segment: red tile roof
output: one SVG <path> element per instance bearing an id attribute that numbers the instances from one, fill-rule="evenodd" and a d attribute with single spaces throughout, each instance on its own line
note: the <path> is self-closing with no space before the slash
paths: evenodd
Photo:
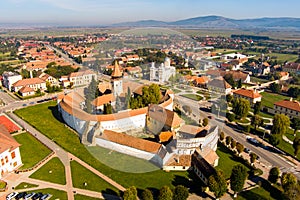
<path id="1" fill-rule="evenodd" d="M 233 92 L 235 94 L 246 97 L 253 99 L 258 98 L 263 96 L 261 95 L 257 92 L 253 90 L 250 90 L 242 88 L 242 89 L 237 90 Z"/>
<path id="2" fill-rule="evenodd" d="M 0 125 L 3 125 L 9 133 L 12 133 L 20 130 L 21 128 L 12 121 L 6 116 L 4 115 L 0 115 Z"/>
<path id="3" fill-rule="evenodd" d="M 39 78 L 31 78 L 27 79 L 24 79 L 20 80 L 13 84 L 14 87 L 24 86 L 29 85 L 33 85 L 38 84 L 45 83 L 45 81 Z"/>
<path id="4" fill-rule="evenodd" d="M 117 61 L 115 61 L 114 68 L 112 74 L 111 73 L 112 78 L 117 78 L 122 77 L 122 72 L 120 70 L 119 65 Z"/>
<path id="5" fill-rule="evenodd" d="M 21 93 L 25 93 L 32 92 L 35 90 L 33 88 L 26 86 L 22 87 L 19 91 Z"/>
<path id="6" fill-rule="evenodd" d="M 111 93 L 109 94 L 103 95 L 98 97 L 92 101 L 92 105 L 96 106 L 96 107 L 109 103 L 113 102 L 115 99 L 113 94 Z"/>
<path id="7" fill-rule="evenodd" d="M 298 101 L 294 100 L 295 101 L 289 100 L 283 100 L 279 101 L 275 103 L 274 104 L 274 105 L 286 108 L 292 110 L 299 112 L 300 112 L 300 103 Z"/>
<path id="8" fill-rule="evenodd" d="M 2 153 L 8 150 L 11 151 L 20 146 L 20 145 L 10 134 L 1 124 L 0 127 L 0 153 Z"/>
<path id="9" fill-rule="evenodd" d="M 109 141 L 122 145 L 130 147 L 144 151 L 152 153 L 156 153 L 159 151 L 162 146 L 162 144 L 139 138 L 134 137 L 126 134 L 124 133 L 119 133 L 112 131 L 108 130 L 104 130 L 102 134 L 99 136 L 96 137 L 104 139 L 108 141 Z"/>

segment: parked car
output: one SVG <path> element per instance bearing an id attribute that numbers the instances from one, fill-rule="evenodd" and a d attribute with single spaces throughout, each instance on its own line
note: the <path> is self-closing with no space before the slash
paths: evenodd
<path id="1" fill-rule="evenodd" d="M 248 142 L 255 145 L 256 146 L 258 146 L 260 143 L 254 138 L 247 136 L 246 138 Z"/>
<path id="2" fill-rule="evenodd" d="M 28 194 L 23 198 L 26 200 L 28 200 L 32 198 L 32 197 L 37 193 L 33 192 Z"/>
<path id="3" fill-rule="evenodd" d="M 244 152 L 249 154 L 251 151 L 249 148 L 244 148 Z"/>
<path id="4" fill-rule="evenodd" d="M 39 192 L 40 193 L 36 193 L 32 198 L 32 200 L 36 200 L 42 197 L 43 195 L 43 194 Z"/>
<path id="5" fill-rule="evenodd" d="M 15 198 L 16 200 L 23 199 L 24 199 L 24 197 L 28 194 L 26 192 L 22 192 L 18 194 Z"/>
<path id="6" fill-rule="evenodd" d="M 22 106 L 27 106 L 27 104 L 23 104 Z"/>
<path id="7" fill-rule="evenodd" d="M 6 196 L 6 200 L 10 200 L 17 196 L 18 194 L 18 192 L 13 192 L 11 193 Z"/>
<path id="8" fill-rule="evenodd" d="M 41 200 L 45 200 L 50 197 L 50 194 L 45 194 L 39 199 Z"/>

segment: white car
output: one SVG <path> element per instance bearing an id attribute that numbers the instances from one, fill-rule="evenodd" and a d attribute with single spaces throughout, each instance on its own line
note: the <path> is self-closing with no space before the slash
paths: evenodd
<path id="1" fill-rule="evenodd" d="M 6 196 L 6 200 L 10 200 L 17 196 L 18 194 L 18 192 L 13 192 L 11 193 Z"/>
<path id="2" fill-rule="evenodd" d="M 28 194 L 23 198 L 26 200 L 28 200 L 32 198 L 36 193 L 33 192 Z"/>

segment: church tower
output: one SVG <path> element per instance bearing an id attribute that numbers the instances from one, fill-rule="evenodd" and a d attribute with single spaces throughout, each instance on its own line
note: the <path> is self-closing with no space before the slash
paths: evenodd
<path id="1" fill-rule="evenodd" d="M 112 83 L 113 93 L 115 97 L 121 95 L 119 94 L 123 93 L 123 84 L 122 77 L 123 75 L 121 71 L 120 70 L 119 66 L 118 61 L 115 61 L 113 72 L 112 71 L 111 77 Z"/>

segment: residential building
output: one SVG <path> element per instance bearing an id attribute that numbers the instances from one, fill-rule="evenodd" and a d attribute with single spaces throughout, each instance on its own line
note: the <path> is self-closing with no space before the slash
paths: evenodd
<path id="1" fill-rule="evenodd" d="M 51 85 L 53 86 L 53 85 L 57 86 L 59 85 L 59 81 L 57 79 L 50 75 L 45 73 L 41 73 L 38 77 L 46 82 L 47 82 Z"/>
<path id="2" fill-rule="evenodd" d="M 282 66 L 282 70 L 285 72 L 293 73 L 298 74 L 300 73 L 300 63 L 289 62 L 287 63 L 286 64 Z"/>
<path id="3" fill-rule="evenodd" d="M 224 94 L 226 95 L 231 94 L 231 90 L 232 86 L 223 79 L 225 78 L 220 77 L 218 78 L 216 78 L 212 80 L 207 83 L 207 88 L 211 91 L 218 93 Z"/>
<path id="4" fill-rule="evenodd" d="M 94 77 L 94 80 L 97 80 L 97 76 L 96 73 L 90 70 L 86 70 L 84 71 L 74 72 L 69 75 L 69 80 L 73 85 L 71 86 L 76 87 L 86 85 L 90 84 L 90 83 Z"/>
<path id="5" fill-rule="evenodd" d="M 255 90 L 253 90 L 241 88 L 242 89 L 240 89 L 233 91 L 233 96 L 236 98 L 243 98 L 249 101 L 251 105 L 253 105 L 257 102 L 260 102 L 262 98 L 262 95 L 260 94 Z"/>
<path id="6" fill-rule="evenodd" d="M 19 74 L 15 72 L 4 72 L 2 75 L 3 81 L 2 79 L 3 83 L 3 86 L 7 88 L 7 89 L 11 91 L 12 89 L 13 84 L 19 81 L 20 80 L 22 80 L 22 76 Z"/>
<path id="7" fill-rule="evenodd" d="M 4 174 L 11 172 L 15 170 L 22 165 L 21 157 L 19 149 L 20 144 L 17 142 L 3 126 L 1 126 L 0 129 L 0 142 L 1 146 L 0 151 L 0 177 L 1 179 Z"/>
<path id="8" fill-rule="evenodd" d="M 293 100 L 292 98 L 289 100 L 282 100 L 275 103 L 273 109 L 270 109 L 267 111 L 273 114 L 284 114 L 290 118 L 296 117 L 300 117 L 300 102 L 296 101 L 298 100 Z"/>
<path id="9" fill-rule="evenodd" d="M 12 90 L 15 92 L 17 92 L 23 88 L 27 87 L 33 89 L 35 91 L 37 91 L 39 89 L 42 91 L 47 89 L 46 86 L 46 82 L 43 80 L 39 78 L 28 78 L 30 79 L 26 79 L 20 80 L 13 84 Z"/>

